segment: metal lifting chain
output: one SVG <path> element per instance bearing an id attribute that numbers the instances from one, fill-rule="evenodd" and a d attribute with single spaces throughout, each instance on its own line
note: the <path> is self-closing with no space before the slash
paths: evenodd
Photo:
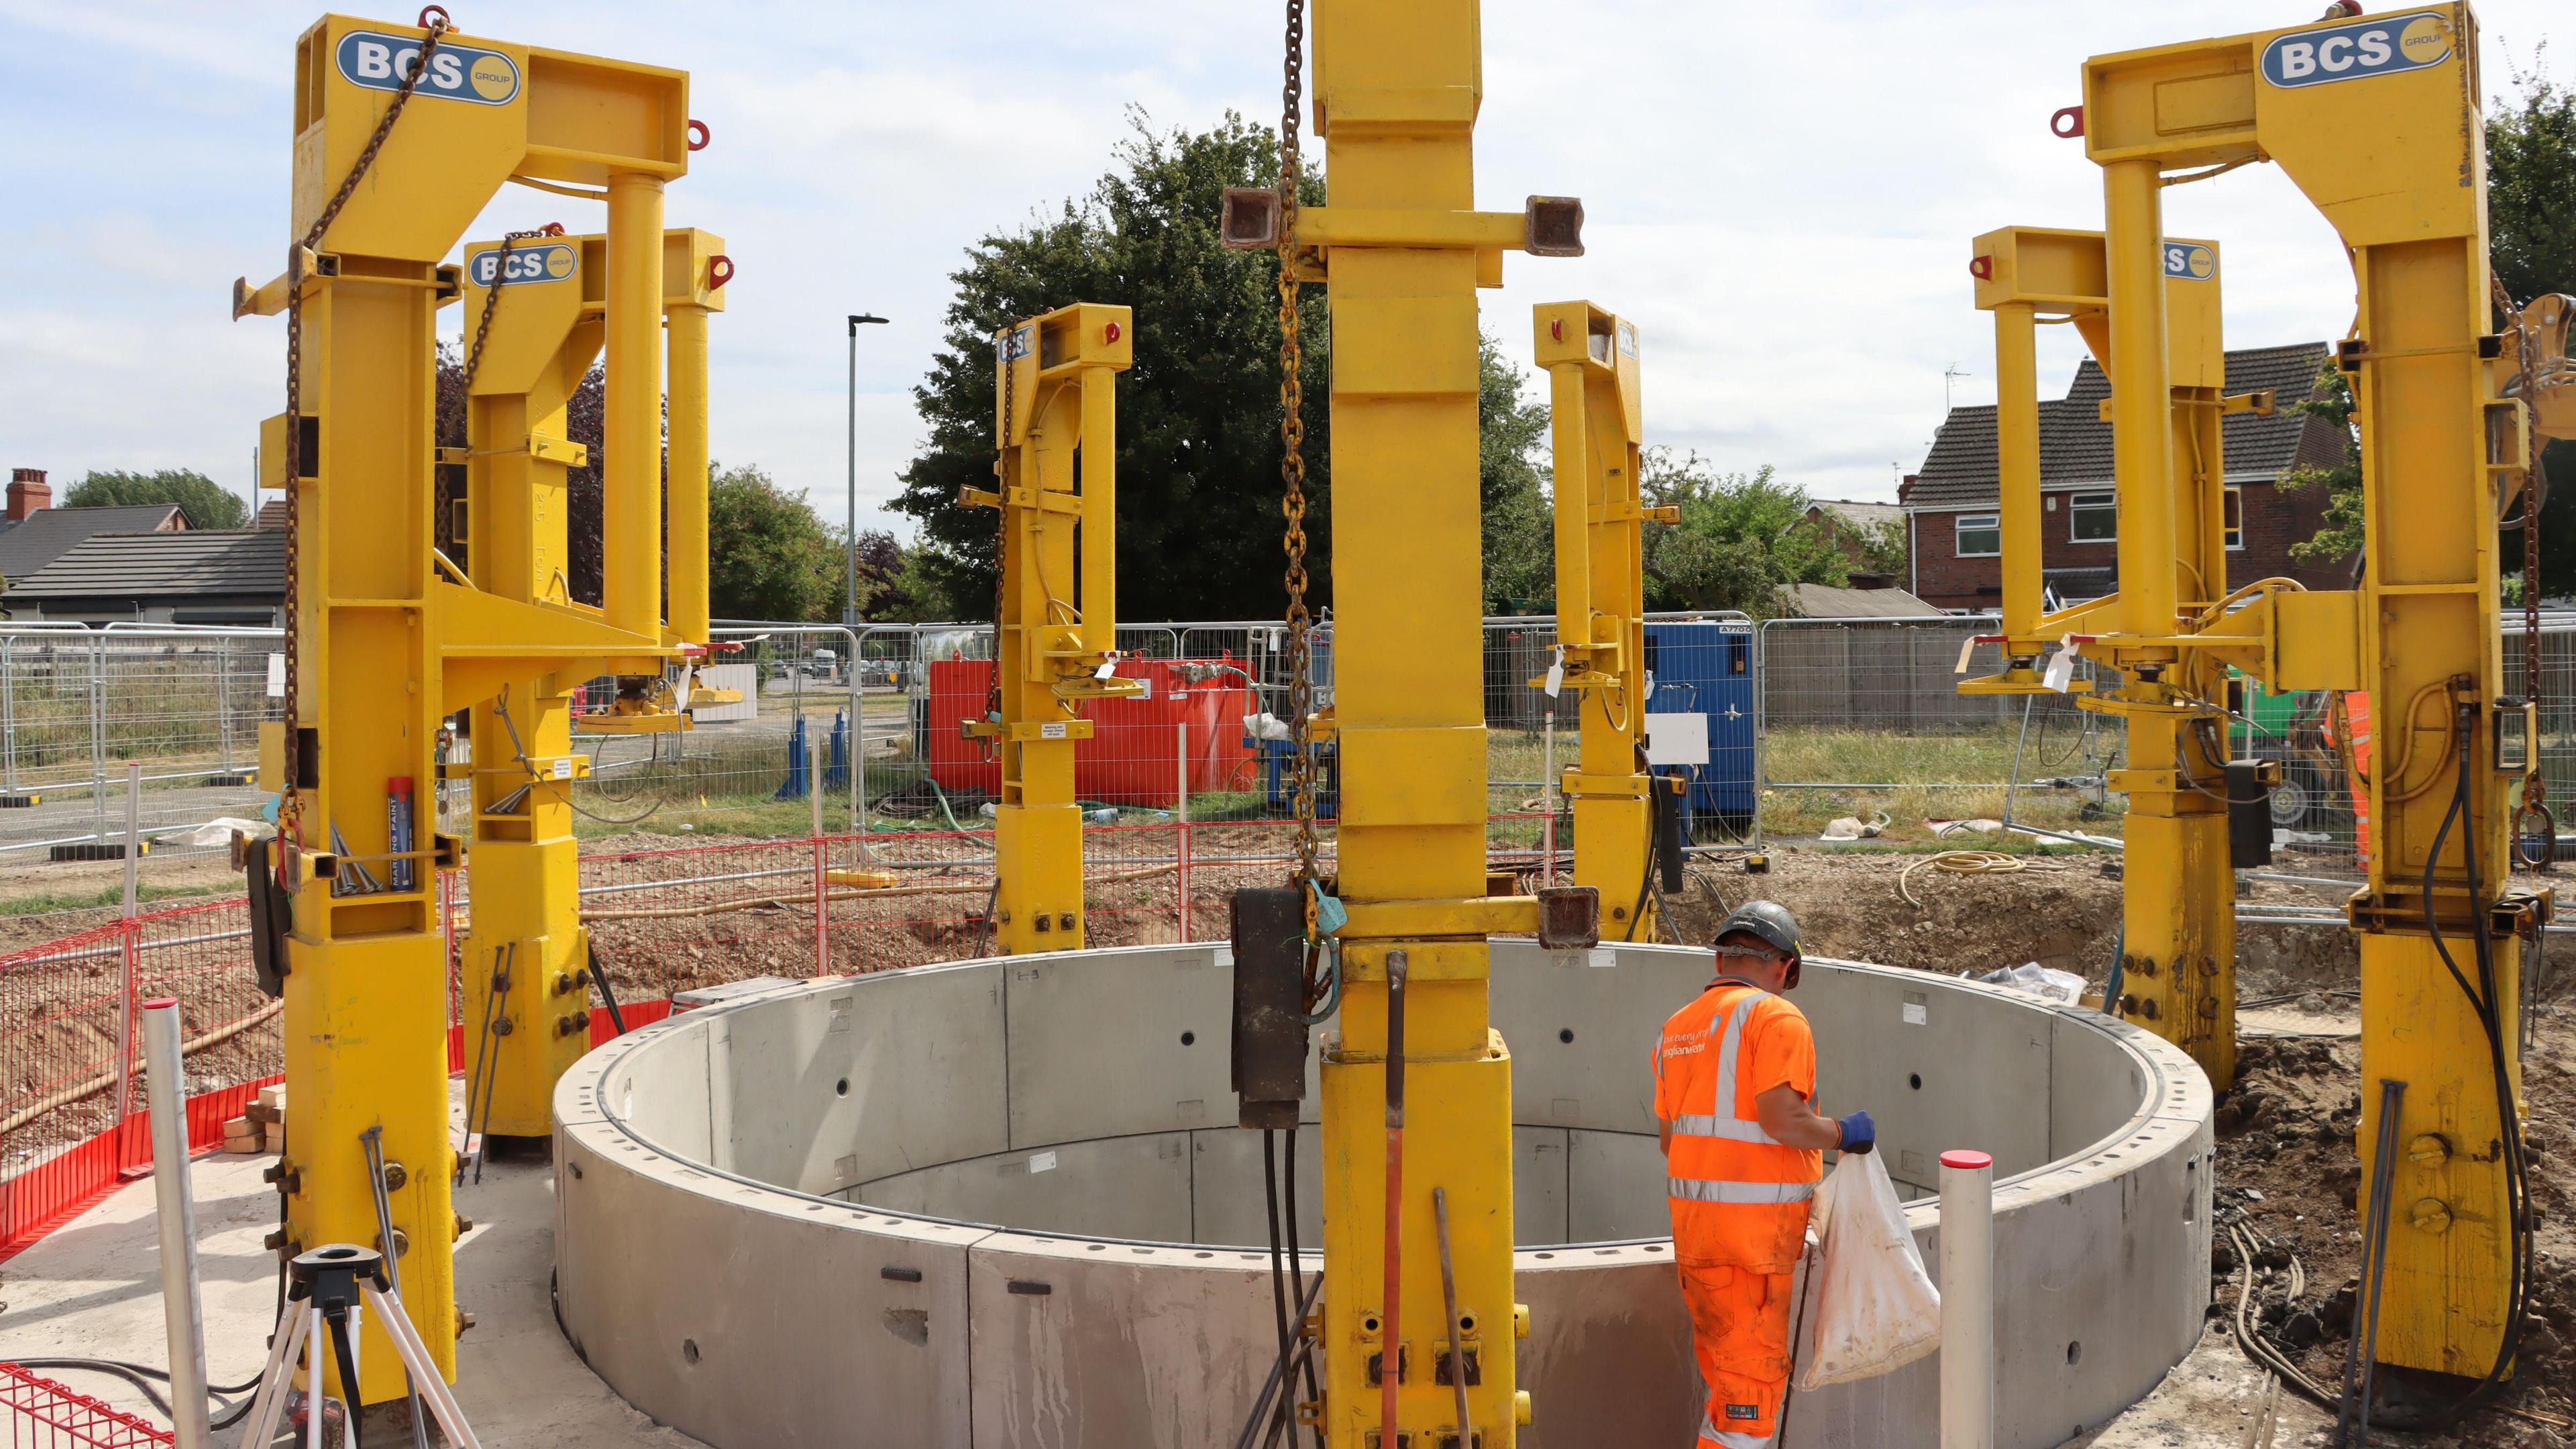
<path id="1" fill-rule="evenodd" d="M 1304 0 L 1286 0 L 1279 180 L 1278 273 L 1283 454 L 1282 465 L 1290 728 L 1293 751 L 1296 877 L 1302 887 L 1309 945 L 1318 941 L 1316 888 L 1318 854 L 1316 768 L 1310 721 L 1313 710 L 1306 556 L 1299 282 L 1296 274 L 1299 185 L 1302 178 L 1300 139 Z"/>
<path id="2" fill-rule="evenodd" d="M 470 410 L 470 397 L 507 275 L 509 260 L 520 241 L 541 237 L 558 237 L 565 234 L 565 227 L 559 222 L 536 228 L 508 231 L 505 235 L 494 265 L 493 276 L 462 370 L 462 393 Z"/>
<path id="3" fill-rule="evenodd" d="M 999 336 L 996 355 L 1002 383 L 1002 408 L 997 424 L 994 471 L 996 534 L 993 597 L 993 661 L 984 713 L 987 722 L 997 726 L 987 743 L 987 758 L 999 758 L 1004 752 L 1004 742 L 999 731 L 1005 647 L 1005 599 L 1010 539 L 1010 480 L 1007 461 L 1016 418 L 1016 349 L 1018 334 L 1026 319 L 1008 321 Z"/>
<path id="4" fill-rule="evenodd" d="M 419 17 L 427 34 L 417 56 L 348 173 L 297 244 L 291 258 L 287 305 L 287 384 L 285 441 L 286 525 L 283 613 L 286 664 L 283 700 L 282 773 L 279 822 L 281 836 L 302 839 L 300 779 L 300 504 L 302 488 L 301 344 L 305 254 L 313 253 L 374 163 L 450 26 L 446 12 L 432 5 Z M 280 880 L 291 885 L 286 851 L 280 850 L 277 862 Z"/>
<path id="5" fill-rule="evenodd" d="M 2542 449 L 2535 398 L 2541 368 L 2532 331 L 2505 285 L 2490 272 L 2493 301 L 2515 331 L 2517 341 L 2518 395 L 2526 402 L 2522 507 L 2524 650 L 2524 698 L 2537 702 L 2542 684 L 2542 634 L 2540 620 L 2540 557 L 2539 518 L 2541 505 Z M 2547 803 L 2547 782 L 2540 763 L 2537 733 L 2524 742 L 2528 763 L 2511 837 L 2513 858 L 2530 867 L 2545 865 L 2553 858 L 2556 844 L 2554 816 Z M 2524 823 L 2536 815 L 2540 824 L 2537 850 L 2529 848 Z"/>

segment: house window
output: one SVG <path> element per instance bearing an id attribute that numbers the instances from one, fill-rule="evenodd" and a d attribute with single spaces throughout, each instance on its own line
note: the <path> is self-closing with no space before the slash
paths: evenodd
<path id="1" fill-rule="evenodd" d="M 2069 497 L 2070 535 L 2072 541 L 2080 543 L 2113 542 L 2117 536 L 2117 496 L 2114 491 L 2074 493 Z"/>
<path id="2" fill-rule="evenodd" d="M 1955 556 L 1963 558 L 1978 557 L 1997 557 L 2001 554 L 1999 514 L 1955 515 Z"/>
<path id="3" fill-rule="evenodd" d="M 2243 496 L 2241 487 L 2229 486 L 2224 489 L 2223 522 L 2224 547 L 2231 551 L 2240 551 L 2244 548 L 2243 525 Z"/>

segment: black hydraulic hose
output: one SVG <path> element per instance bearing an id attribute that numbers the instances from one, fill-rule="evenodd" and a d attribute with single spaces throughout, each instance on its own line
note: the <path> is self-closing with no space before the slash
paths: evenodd
<path id="1" fill-rule="evenodd" d="M 616 1033 L 622 1037 L 627 1031 L 620 1007 L 608 978 L 601 966 L 595 939 L 587 942 L 591 980 L 597 986 Z"/>
<path id="2" fill-rule="evenodd" d="M 1657 819 L 1660 808 L 1660 794 L 1651 786 L 1655 778 L 1649 773 L 1648 805 L 1645 845 L 1639 891 L 1631 911 L 1623 940 L 1633 942 L 1656 878 L 1659 832 Z"/>
<path id="3" fill-rule="evenodd" d="M 1285 1222 L 1291 1283 L 1297 1281 L 1302 1274 L 1302 1256 L 1299 1239 L 1296 1169 L 1297 1151 L 1297 1127 L 1292 1123 L 1285 1133 L 1283 1178 L 1285 1183 L 1283 1217 Z M 1311 1354 L 1301 1355 L 1306 1396 L 1309 1401 L 1321 1400 Z M 1320 1420 L 1311 1426 L 1316 1449 L 1326 1449 L 1325 1433 Z M 1304 1331 L 1302 1316 L 1293 1329 L 1302 1338 Z"/>
<path id="4" fill-rule="evenodd" d="M 169 1376 L 165 1371 L 142 1364 L 116 1360 L 76 1357 L 51 1357 L 43 1358 L 14 1358 L 6 1361 L 23 1368 L 98 1372 L 123 1379 L 139 1390 L 165 1417 L 176 1419 L 170 1404 L 154 1387 L 155 1383 L 167 1384 Z M 210 1421 L 210 1429 L 228 1428 L 245 1415 L 252 1401 L 244 1398 Z M 256 1377 L 239 1385 L 208 1385 L 209 1397 L 231 1397 L 255 1391 L 261 1381 Z"/>
<path id="5" fill-rule="evenodd" d="M 1263 1419 L 1270 1413 L 1274 1394 L 1280 1392 L 1286 1375 L 1294 1373 L 1301 1365 L 1311 1372 L 1312 1339 L 1300 1336 L 1293 1357 L 1284 1357 L 1274 1362 L 1250 1412 L 1233 1445 L 1233 1449 L 1250 1449 Z M 1301 1295 L 1296 1310 L 1301 1319 L 1310 1312 L 1324 1285 L 1320 1274 L 1315 1283 Z"/>
<path id="6" fill-rule="evenodd" d="M 1289 1315 L 1289 1295 L 1283 1268 L 1283 1237 L 1281 1224 L 1280 1179 L 1277 1157 L 1277 1131 L 1265 1128 L 1262 1133 L 1265 1198 L 1267 1213 L 1269 1257 L 1279 1362 L 1286 1363 L 1292 1350 Z M 1287 1416 L 1287 1406 L 1293 1395 L 1282 1393 L 1262 1441 L 1265 1447 L 1275 1445 Z"/>

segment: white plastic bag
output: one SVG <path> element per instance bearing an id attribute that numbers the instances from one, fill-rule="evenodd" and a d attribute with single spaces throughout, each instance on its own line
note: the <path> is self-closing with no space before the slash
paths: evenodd
<path id="1" fill-rule="evenodd" d="M 1821 1241 L 1820 1253 L 1809 1263 L 1815 1307 L 1796 1385 L 1802 1391 L 1883 1374 L 1935 1351 L 1940 1331 L 1940 1298 L 1924 1267 L 1888 1173 L 1876 1152 L 1843 1155 L 1818 1191 L 1813 1219 Z"/>

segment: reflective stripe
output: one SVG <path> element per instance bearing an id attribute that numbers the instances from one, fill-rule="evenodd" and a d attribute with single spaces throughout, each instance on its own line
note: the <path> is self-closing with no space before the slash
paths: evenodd
<path id="1" fill-rule="evenodd" d="M 1703 1424 L 1699 1432 L 1699 1439 L 1705 1443 L 1715 1443 L 1723 1449 L 1765 1449 L 1772 1443 L 1772 1434 L 1755 1435 L 1719 1430 L 1704 1413 Z"/>
<path id="2" fill-rule="evenodd" d="M 1784 1145 L 1761 1128 L 1758 1122 L 1710 1115 L 1686 1114 L 1674 1119 L 1672 1123 L 1675 1137 L 1700 1137 L 1767 1145 Z"/>
<path id="3" fill-rule="evenodd" d="M 1753 1005 L 1768 995 L 1758 989 L 1748 989 L 1735 1003 L 1729 1012 L 1719 1052 L 1719 1070 L 1712 1107 L 1719 1114 L 1732 1117 L 1735 1110 L 1737 1078 L 1737 1058 L 1743 1025 Z"/>
<path id="4" fill-rule="evenodd" d="M 1815 1190 L 1815 1183 L 1715 1181 L 1668 1176 L 1667 1187 L 1668 1197 L 1682 1200 L 1723 1204 L 1783 1204 L 1811 1201 Z"/>

